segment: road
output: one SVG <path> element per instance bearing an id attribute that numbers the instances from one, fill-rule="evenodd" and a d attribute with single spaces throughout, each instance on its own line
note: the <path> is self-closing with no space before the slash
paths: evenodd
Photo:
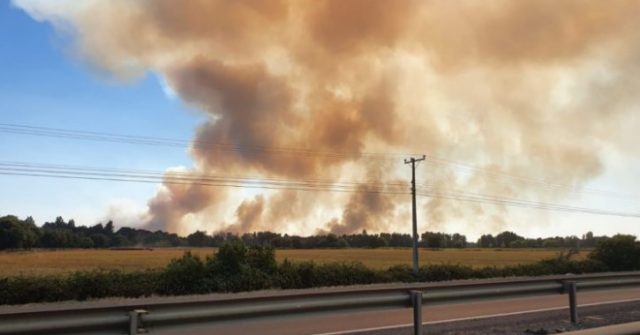
<path id="1" fill-rule="evenodd" d="M 251 334 L 272 335 L 319 335 L 332 335 L 358 333 L 364 330 L 373 330 L 398 327 L 405 327 L 412 323 L 412 313 L 410 309 L 394 309 L 385 311 L 344 313 L 339 315 L 331 315 L 321 314 L 304 317 L 296 316 L 247 321 L 230 321 L 195 325 L 190 327 L 181 327 L 173 330 L 164 328 L 162 332 L 151 330 L 151 334 L 176 335 L 180 334 L 207 335 Z M 469 303 L 450 304 L 431 306 L 423 306 L 423 323 L 430 324 L 455 320 L 461 320 L 492 317 L 548 310 L 558 310 L 558 313 L 566 313 L 568 319 L 568 299 L 566 295 L 550 295 L 542 296 L 485 301 Z M 578 302 L 579 306 L 635 300 L 640 300 L 640 288 L 578 292 Z"/>

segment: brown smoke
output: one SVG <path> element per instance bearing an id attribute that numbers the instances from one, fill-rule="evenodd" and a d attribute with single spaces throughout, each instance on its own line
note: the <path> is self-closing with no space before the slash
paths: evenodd
<path id="1" fill-rule="evenodd" d="M 264 198 L 262 195 L 258 195 L 252 200 L 244 200 L 237 209 L 235 213 L 238 221 L 237 223 L 233 224 L 229 227 L 229 231 L 235 232 L 237 233 L 259 231 L 261 230 L 259 226 L 264 209 Z"/>
<path id="2" fill-rule="evenodd" d="M 166 183 L 153 199 L 148 202 L 149 212 L 148 223 L 151 228 L 164 229 L 171 231 L 181 231 L 180 226 L 184 217 L 190 213 L 195 213 L 205 208 L 212 203 L 214 203 L 224 196 L 224 192 L 207 186 L 198 185 L 197 183 L 189 184 Z M 173 172 L 167 172 L 166 175 L 171 176 Z"/>
<path id="3" fill-rule="evenodd" d="M 162 75 L 183 100 L 207 114 L 209 120 L 200 126 L 190 150 L 195 162 L 194 174 L 245 175 L 294 179 L 329 179 L 361 182 L 360 191 L 371 190 L 367 183 L 395 182 L 408 179 L 409 170 L 399 158 L 383 168 L 360 156 L 362 152 L 416 152 L 468 162 L 489 170 L 573 185 L 579 189 L 606 169 L 600 153 L 605 147 L 626 149 L 638 121 L 631 107 L 640 101 L 634 94 L 640 85 L 640 37 L 635 28 L 635 18 L 640 9 L 639 1 L 524 0 L 460 1 L 373 0 L 261 1 L 192 0 L 178 3 L 174 1 L 94 0 L 79 6 L 73 1 L 48 2 L 35 0 L 14 1 L 38 20 L 47 20 L 76 37 L 78 53 L 95 66 L 120 78 L 134 78 L 149 70 Z M 282 191 L 239 192 L 195 185 L 166 185 L 149 202 L 149 223 L 172 231 L 189 232 L 189 218 L 198 214 L 211 224 L 210 230 L 227 229 L 240 232 L 261 229 L 279 229 L 303 234 L 322 227 L 341 234 L 365 230 L 405 230 L 409 197 L 375 193 L 335 194 Z M 431 162 L 423 165 L 418 175 L 435 190 L 468 191 L 552 202 L 564 196 L 564 191 L 552 190 L 526 180 L 500 178 L 494 174 Z M 429 228 L 444 229 L 450 221 L 464 221 L 470 231 L 485 231 L 510 224 L 508 209 L 427 197 L 419 206 Z M 226 143 L 235 148 L 298 148 L 320 151 L 354 152 L 354 156 L 323 156 L 249 150 L 223 150 L 202 143 Z"/>
<path id="4" fill-rule="evenodd" d="M 394 195 L 389 195 L 379 192 L 387 190 L 369 186 L 374 184 L 383 177 L 385 165 L 376 164 L 370 164 L 367 174 L 367 184 L 358 185 L 358 192 L 351 195 L 348 200 L 343 211 L 341 220 L 334 218 L 327 224 L 327 228 L 332 232 L 338 234 L 349 234 L 359 232 L 363 230 L 378 231 L 388 231 L 390 222 L 394 219 L 393 214 L 395 208 Z"/>

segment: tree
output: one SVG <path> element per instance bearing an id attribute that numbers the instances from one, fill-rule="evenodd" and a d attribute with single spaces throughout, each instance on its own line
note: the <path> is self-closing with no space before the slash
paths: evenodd
<path id="1" fill-rule="evenodd" d="M 518 240 L 511 242 L 509 246 L 511 248 L 523 248 L 527 247 L 527 241 L 525 240 Z"/>
<path id="2" fill-rule="evenodd" d="M 515 241 L 522 240 L 524 240 L 524 237 L 518 235 L 512 232 L 508 231 L 505 231 L 495 236 L 496 244 L 496 246 L 501 248 L 510 247 L 511 243 Z"/>
<path id="3" fill-rule="evenodd" d="M 602 236 L 598 237 L 594 236 L 593 232 L 590 231 L 583 235 L 581 242 L 581 246 L 587 248 L 592 248 L 596 246 L 601 241 L 607 238 Z"/>
<path id="4" fill-rule="evenodd" d="M 26 221 L 21 221 L 15 216 L 9 215 L 11 216 L 5 216 L 0 218 L 0 249 L 29 249 L 35 246 L 40 236 L 40 232 L 33 222 L 33 219 Z"/>
<path id="5" fill-rule="evenodd" d="M 374 248 L 387 247 L 389 244 L 387 240 L 382 237 L 378 235 L 369 235 L 369 246 L 370 248 Z"/>
<path id="6" fill-rule="evenodd" d="M 73 242 L 73 235 L 69 231 L 63 230 L 45 230 L 40 241 L 40 245 L 45 248 L 72 248 L 77 246 Z"/>
<path id="7" fill-rule="evenodd" d="M 425 246 L 429 248 L 434 248 L 434 249 L 446 247 L 445 242 L 441 233 L 427 232 L 424 233 L 420 235 L 423 242 L 423 245 L 427 245 Z"/>
<path id="8" fill-rule="evenodd" d="M 451 242 L 451 247 L 458 248 L 466 248 L 467 242 L 466 237 L 467 236 L 456 233 L 452 235 Z"/>
<path id="9" fill-rule="evenodd" d="M 112 236 L 114 233 L 114 226 L 113 221 L 109 220 L 111 221 L 106 222 L 108 223 L 104 226 L 104 233 L 108 236 Z"/>
<path id="10" fill-rule="evenodd" d="M 497 246 L 496 243 L 496 239 L 490 234 L 486 235 L 483 235 L 479 238 L 477 243 L 479 248 L 492 248 Z"/>
<path id="11" fill-rule="evenodd" d="M 90 236 L 90 238 L 93 242 L 94 247 L 99 248 L 105 248 L 110 246 L 111 244 L 111 239 L 106 235 L 102 233 L 95 233 Z"/>
<path id="12" fill-rule="evenodd" d="M 350 247 L 348 242 L 347 241 L 344 237 L 340 237 L 337 242 L 336 245 L 337 248 L 348 248 Z"/>
<path id="13" fill-rule="evenodd" d="M 379 235 L 387 240 L 390 247 L 411 247 L 412 245 L 412 239 L 411 235 L 407 234 L 391 233 L 392 234 L 386 233 L 382 233 Z"/>
<path id="14" fill-rule="evenodd" d="M 112 241 L 112 245 L 114 246 L 123 247 L 134 245 L 134 243 L 125 236 L 121 235 L 116 235 Z"/>
<path id="15" fill-rule="evenodd" d="M 29 216 L 24 220 L 24 223 L 31 226 L 36 227 L 35 220 L 34 221 L 33 217 Z"/>
<path id="16" fill-rule="evenodd" d="M 210 246 L 212 238 L 206 235 L 206 233 L 201 231 L 196 231 L 196 232 L 188 236 L 187 239 L 189 246 L 199 247 L 203 247 Z"/>
<path id="17" fill-rule="evenodd" d="M 58 227 L 64 228 L 65 226 L 66 228 L 66 224 L 64 220 L 61 216 L 57 216 L 59 217 L 56 217 L 54 224 Z"/>
<path id="18" fill-rule="evenodd" d="M 554 238 L 548 238 L 543 240 L 543 245 L 542 243 L 543 248 L 558 248 L 562 246 L 562 245 L 559 240 L 558 240 Z"/>

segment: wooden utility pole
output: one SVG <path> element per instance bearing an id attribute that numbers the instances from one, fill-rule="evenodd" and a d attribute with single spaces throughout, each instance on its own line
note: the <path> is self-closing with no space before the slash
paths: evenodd
<path id="1" fill-rule="evenodd" d="M 422 161 L 426 159 L 425 154 L 422 157 L 417 159 L 412 157 L 404 160 L 405 164 L 411 164 L 412 172 L 411 188 L 412 194 L 412 209 L 413 213 L 412 217 L 413 241 L 413 272 L 416 276 L 418 272 L 418 235 L 417 224 L 416 201 L 416 191 L 415 174 L 415 170 L 416 162 Z"/>

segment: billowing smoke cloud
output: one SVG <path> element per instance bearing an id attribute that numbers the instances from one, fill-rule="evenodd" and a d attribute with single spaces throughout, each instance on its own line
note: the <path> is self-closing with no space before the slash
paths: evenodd
<path id="1" fill-rule="evenodd" d="M 399 159 L 381 168 L 378 162 L 361 158 L 361 152 L 416 152 L 473 163 L 485 170 L 467 169 L 431 161 L 418 172 L 434 190 L 461 190 L 546 201 L 556 200 L 564 194 L 518 178 L 504 179 L 487 171 L 539 178 L 580 187 L 604 171 L 601 150 L 625 147 L 639 121 L 635 112 L 640 99 L 634 96 L 640 80 L 640 38 L 634 22 L 640 6 L 638 1 L 527 0 L 459 1 L 370 0 L 258 1 L 195 0 L 187 1 L 100 0 L 72 1 L 14 0 L 37 20 L 47 20 L 76 39 L 76 51 L 95 67 L 118 78 L 132 80 L 151 70 L 161 76 L 181 99 L 209 116 L 197 131 L 191 151 L 195 163 L 191 173 L 353 181 L 362 181 L 361 191 L 372 187 L 367 184 L 406 181 L 409 170 Z M 317 228 L 343 233 L 368 230 L 405 230 L 409 197 L 376 193 L 332 194 L 285 190 L 249 192 L 202 186 L 166 184 L 149 203 L 149 225 L 183 233 L 199 229 L 245 231 L 274 228 L 302 234 Z M 451 220 L 466 222 L 470 231 L 486 231 L 509 223 L 507 208 L 423 198 L 420 206 L 429 228 L 444 229 Z M 202 143 L 228 143 L 231 147 L 304 148 L 320 151 L 354 152 L 353 156 L 298 155 L 285 152 L 261 152 L 253 150 L 222 150 Z"/>
<path id="2" fill-rule="evenodd" d="M 229 227 L 229 231 L 242 232 L 260 231 L 259 225 L 264 209 L 264 198 L 262 195 L 258 195 L 252 200 L 244 200 L 237 209 L 236 214 L 238 222 Z"/>

